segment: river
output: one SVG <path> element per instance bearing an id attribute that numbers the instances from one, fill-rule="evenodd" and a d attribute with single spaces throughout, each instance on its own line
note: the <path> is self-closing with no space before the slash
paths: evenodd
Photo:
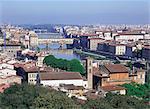
<path id="1" fill-rule="evenodd" d="M 77 59 L 80 60 L 80 55 L 77 54 L 73 52 L 73 49 L 67 49 L 66 45 L 63 45 L 62 49 L 59 49 L 60 45 L 56 43 L 52 44 L 49 44 L 48 46 L 48 50 L 50 53 L 51 54 L 58 58 L 63 58 L 69 60 L 73 59 Z M 50 37 L 54 38 L 56 35 L 52 33 L 48 34 L 38 34 L 38 37 L 41 38 L 50 38 Z M 46 46 L 47 45 L 42 44 L 40 46 L 39 44 L 39 48 L 42 50 L 45 50 Z M 57 33 L 57 39 L 59 37 Z M 61 38 L 62 38 L 61 34 L 60 37 Z"/>

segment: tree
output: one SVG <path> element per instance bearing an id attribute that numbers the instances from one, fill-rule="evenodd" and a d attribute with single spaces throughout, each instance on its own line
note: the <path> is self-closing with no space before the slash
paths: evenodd
<path id="1" fill-rule="evenodd" d="M 75 104 L 75 103 L 72 99 L 67 97 L 64 93 L 56 91 L 52 89 L 42 87 L 38 86 L 29 85 L 25 84 L 21 85 L 14 85 L 4 91 L 4 93 L 0 95 L 0 108 L 5 109 L 78 109 L 80 108 L 80 104 L 79 106 Z"/>
<path id="2" fill-rule="evenodd" d="M 50 56 L 46 56 L 44 59 L 43 63 L 44 63 L 48 66 L 50 66 L 54 68 L 58 68 L 64 70 L 74 72 L 80 72 L 80 74 L 84 75 L 85 74 L 83 65 L 81 64 L 79 60 L 75 59 L 70 60 L 62 59 L 58 59 L 53 56 L 54 55 L 48 55 Z"/>
<path id="3" fill-rule="evenodd" d="M 88 100 L 83 106 L 82 105 L 83 109 L 113 109 L 113 107 L 108 103 L 110 102 L 108 102 L 103 98 L 94 100 Z"/>
<path id="4" fill-rule="evenodd" d="M 127 90 L 127 95 L 131 96 L 135 96 L 142 99 L 146 101 L 150 101 L 149 92 L 150 94 L 150 84 L 143 84 L 131 83 L 129 84 L 123 84 L 122 86 L 126 88 Z"/>
<path id="5" fill-rule="evenodd" d="M 107 94 L 105 98 L 99 98 L 94 100 L 90 99 L 85 102 L 85 104 L 76 104 L 76 101 L 75 103 L 74 99 L 68 97 L 63 93 L 52 89 L 47 87 L 48 88 L 46 88 L 39 86 L 30 85 L 26 84 L 18 85 L 16 84 L 5 90 L 4 93 L 0 94 L 0 108 L 3 109 L 149 109 L 150 107 L 144 104 L 143 101 L 127 95 L 116 95 L 109 93 Z"/>
<path id="6" fill-rule="evenodd" d="M 126 66 L 130 68 L 130 70 L 133 70 L 133 66 L 131 62 L 131 61 L 126 63 L 128 64 Z"/>

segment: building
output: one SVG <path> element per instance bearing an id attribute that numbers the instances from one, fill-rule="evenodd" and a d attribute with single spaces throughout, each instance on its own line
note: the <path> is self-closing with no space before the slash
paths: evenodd
<path id="1" fill-rule="evenodd" d="M 72 84 L 76 86 L 80 86 L 87 87 L 87 81 L 84 81 L 84 80 L 81 75 L 80 73 L 76 72 L 48 72 L 44 73 L 40 73 L 40 84 L 44 86 L 58 87 L 62 84 Z"/>
<path id="2" fill-rule="evenodd" d="M 131 82 L 129 78 L 129 72 L 127 68 L 123 65 L 119 64 L 106 64 L 108 65 L 103 65 L 99 67 L 99 74 L 95 73 L 97 74 L 94 75 L 100 77 L 100 81 L 99 82 L 100 86 L 105 86 L 114 85 L 118 85 L 126 83 L 130 83 Z"/>
<path id="3" fill-rule="evenodd" d="M 123 44 L 109 44 L 109 52 L 115 55 L 125 55 L 126 50 L 126 46 Z"/>
<path id="4" fill-rule="evenodd" d="M 66 92 L 67 93 L 69 97 L 76 96 L 83 96 L 84 90 L 85 88 L 82 86 L 76 86 L 72 84 L 66 84 L 68 85 L 64 84 L 61 84 L 59 88 L 62 92 Z"/>
<path id="5" fill-rule="evenodd" d="M 121 85 L 127 83 L 135 82 L 137 83 L 144 84 L 145 82 L 145 71 L 141 69 L 139 69 L 129 70 L 128 68 L 121 64 L 106 64 L 95 67 L 91 65 L 92 63 L 90 65 L 90 62 L 92 62 L 92 59 L 87 59 L 87 69 L 88 87 L 90 88 L 99 89 L 104 86 L 112 86 Z"/>
<path id="6" fill-rule="evenodd" d="M 0 84 L 15 84 L 13 83 L 21 84 L 22 83 L 21 79 L 23 79 L 19 76 L 15 75 L 10 75 L 12 76 L 0 76 Z"/>
<path id="7" fill-rule="evenodd" d="M 146 77 L 145 74 L 146 76 L 146 71 L 142 69 L 136 69 L 134 72 L 129 75 L 131 80 L 134 82 L 138 83 L 139 84 L 144 84 L 146 80 L 145 77 Z"/>
<path id="8" fill-rule="evenodd" d="M 98 42 L 97 49 L 98 51 L 107 52 L 109 52 L 109 43 L 103 42 L 99 43 Z"/>
<path id="9" fill-rule="evenodd" d="M 21 50 L 21 44 L 20 43 L 11 42 L 4 44 L 0 44 L 0 51 L 2 51 L 6 53 L 6 54 L 10 54 L 8 56 L 16 58 L 17 56 L 17 51 Z"/>
<path id="10" fill-rule="evenodd" d="M 98 43 L 104 42 L 104 39 L 98 38 L 88 38 L 88 49 L 93 50 L 97 50 L 97 47 Z"/>
<path id="11" fill-rule="evenodd" d="M 12 84 L 16 83 L 21 84 L 21 77 L 16 75 L 16 70 L 14 70 L 14 66 L 10 64 L 2 62 L 0 65 L 0 84 Z"/>
<path id="12" fill-rule="evenodd" d="M 147 59 L 145 60 L 150 60 L 150 45 L 147 45 L 143 47 L 142 50 L 142 58 Z"/>
<path id="13" fill-rule="evenodd" d="M 36 33 L 32 31 L 29 32 L 30 42 L 30 46 L 33 47 L 37 46 L 38 44 L 38 37 Z"/>
<path id="14" fill-rule="evenodd" d="M 129 44 L 125 44 L 126 48 L 125 52 L 125 56 L 130 57 L 128 58 L 132 58 L 134 56 L 133 53 L 135 51 L 136 47 L 135 45 Z"/>
<path id="15" fill-rule="evenodd" d="M 93 74 L 92 73 L 93 67 L 92 63 L 93 65 L 93 59 L 89 57 L 86 59 L 86 68 L 87 72 L 86 70 L 87 74 L 88 85 L 88 89 L 93 89 Z"/>
<path id="16" fill-rule="evenodd" d="M 44 58 L 48 55 L 47 54 L 40 52 L 42 53 L 39 53 L 35 56 L 37 56 L 37 66 L 39 67 L 43 67 L 43 62 Z"/>
<path id="17" fill-rule="evenodd" d="M 102 92 L 103 90 L 105 97 L 107 93 L 111 92 L 112 93 L 124 95 L 126 94 L 126 89 L 124 87 L 113 85 L 109 85 L 111 86 L 102 86 L 101 89 Z"/>
<path id="18" fill-rule="evenodd" d="M 144 34 L 140 33 L 119 33 L 118 35 L 114 36 L 114 39 L 117 41 L 121 41 L 128 40 L 126 41 L 130 40 L 137 41 L 141 39 L 144 39 Z"/>
<path id="19" fill-rule="evenodd" d="M 22 81 L 25 82 L 29 83 L 30 84 L 36 84 L 37 83 L 37 79 L 39 70 L 39 68 L 37 67 L 35 62 L 29 61 L 30 62 L 19 63 L 15 64 L 15 68 L 17 72 L 17 75 L 22 77 Z"/>

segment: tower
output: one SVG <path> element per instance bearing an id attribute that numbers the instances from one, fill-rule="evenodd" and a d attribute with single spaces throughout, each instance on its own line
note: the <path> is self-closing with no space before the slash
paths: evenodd
<path id="1" fill-rule="evenodd" d="M 89 89 L 93 89 L 93 65 L 92 67 L 93 59 L 91 57 L 87 57 L 86 62 L 86 70 L 87 74 L 88 86 Z"/>

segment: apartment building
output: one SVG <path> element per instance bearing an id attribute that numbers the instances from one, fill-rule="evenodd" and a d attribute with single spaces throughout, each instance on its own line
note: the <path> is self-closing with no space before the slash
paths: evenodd
<path id="1" fill-rule="evenodd" d="M 11 42 L 4 44 L 0 44 L 0 51 L 4 51 L 5 53 L 9 54 L 10 57 L 16 58 L 17 56 L 17 51 L 21 50 L 21 46 L 20 43 L 12 42 Z"/>
<path id="2" fill-rule="evenodd" d="M 113 38 L 117 41 L 131 40 L 136 41 L 137 41 L 141 39 L 144 39 L 144 34 L 140 33 L 120 33 Z"/>
<path id="3" fill-rule="evenodd" d="M 97 51 L 95 50 L 97 50 L 98 43 L 104 42 L 104 39 L 100 38 L 88 38 L 88 49 L 93 50 Z"/>

